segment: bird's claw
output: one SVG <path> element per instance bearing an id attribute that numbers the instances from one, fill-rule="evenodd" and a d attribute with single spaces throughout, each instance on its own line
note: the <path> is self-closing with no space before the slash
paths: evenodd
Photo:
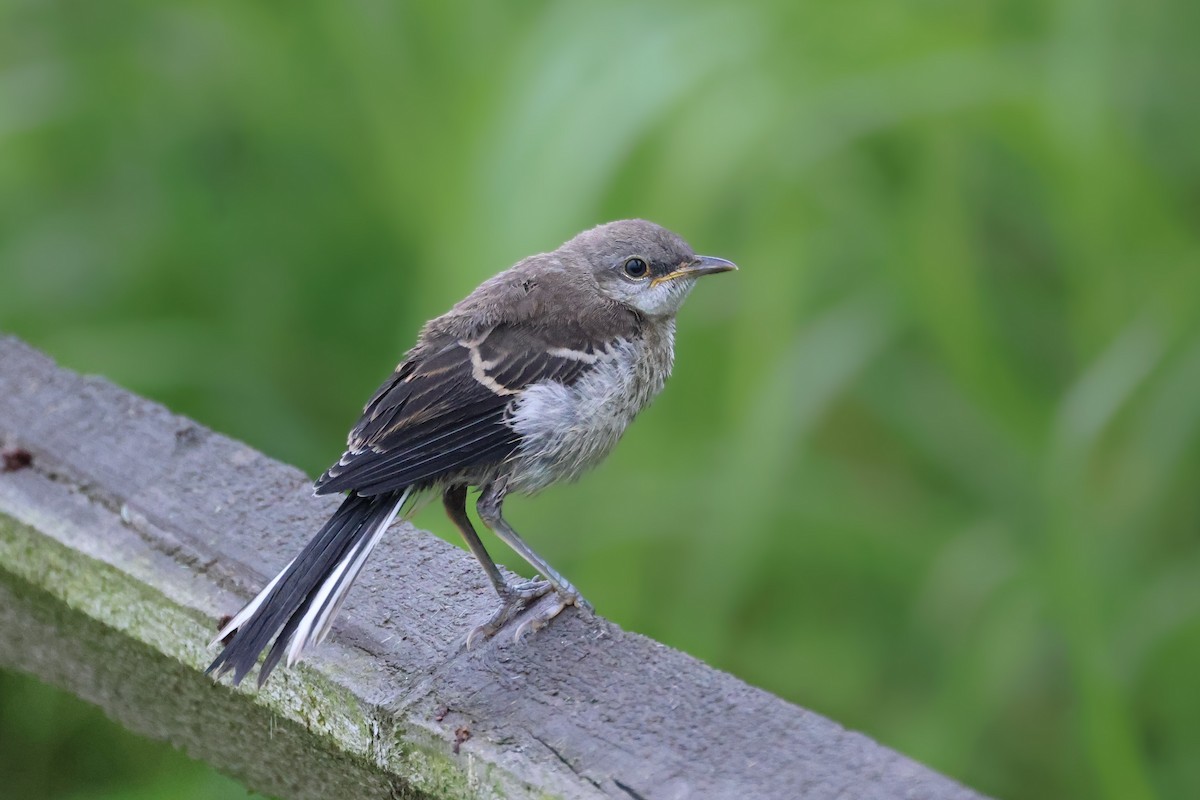
<path id="1" fill-rule="evenodd" d="M 501 594 L 502 604 L 489 620 L 473 629 L 467 636 L 466 646 L 470 650 L 477 640 L 490 638 L 532 601 L 545 595 L 554 589 L 549 581 L 535 579 L 509 583 Z"/>
<path id="2" fill-rule="evenodd" d="M 568 591 L 556 590 L 549 581 L 537 579 L 509 584 L 504 592 L 502 605 L 488 621 L 472 630 L 467 636 L 466 647 L 470 650 L 476 641 L 490 638 L 499 631 L 521 611 L 529 606 L 531 602 L 554 591 L 555 601 L 538 611 L 518 626 L 514 636 L 514 642 L 518 642 L 528 635 L 540 630 L 568 606 L 572 605 L 591 611 L 592 607 L 573 587 Z"/>
<path id="3" fill-rule="evenodd" d="M 554 604 L 536 614 L 532 614 L 517 627 L 513 637 L 514 643 L 519 643 L 527 636 L 540 630 L 546 626 L 550 620 L 562 612 L 569 603 L 559 595 Z"/>
<path id="4" fill-rule="evenodd" d="M 534 611 L 531 615 L 518 626 L 514 634 L 514 642 L 520 642 L 528 635 L 535 633 L 543 628 L 567 607 L 572 605 L 590 612 L 594 609 L 578 592 L 573 590 L 566 592 L 559 591 L 555 593 L 555 602 Z"/>

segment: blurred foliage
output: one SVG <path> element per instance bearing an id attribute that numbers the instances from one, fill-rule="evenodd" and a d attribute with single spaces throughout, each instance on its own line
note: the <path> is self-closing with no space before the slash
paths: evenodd
<path id="1" fill-rule="evenodd" d="M 3 0 L 0 4 L 0 324 L 74 368 L 100 374 L 315 474 L 336 457 L 361 405 L 412 341 L 418 327 L 498 269 L 605 219 L 644 215 L 680 232 L 700 251 L 737 260 L 743 271 L 700 286 L 681 316 L 676 377 L 604 466 L 579 484 L 511 504 L 512 519 L 606 616 L 818 711 L 1000 798 L 1200 797 L 1200 446 L 1200 49 L 1200 4 L 1186 0 L 944 2 L 399 4 Z M 13 675 L 0 680 L 0 773 L 52 772 L 21 796 L 91 798 L 244 796 L 224 782 Z M 416 522 L 453 539 L 451 525 L 428 510 Z"/>

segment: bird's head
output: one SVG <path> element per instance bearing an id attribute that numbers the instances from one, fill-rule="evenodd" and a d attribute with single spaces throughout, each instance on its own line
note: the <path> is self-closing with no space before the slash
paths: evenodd
<path id="1" fill-rule="evenodd" d="M 636 219 L 611 222 L 583 232 L 565 244 L 562 249 L 578 253 L 589 266 L 602 294 L 649 316 L 671 316 L 676 314 L 698 277 L 738 269 L 733 263 L 719 258 L 696 255 L 688 244 L 676 234 L 651 222 Z"/>

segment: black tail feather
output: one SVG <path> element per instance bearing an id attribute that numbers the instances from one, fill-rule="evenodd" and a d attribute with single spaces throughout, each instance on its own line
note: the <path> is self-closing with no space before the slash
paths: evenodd
<path id="1" fill-rule="evenodd" d="M 232 670 L 235 686 L 253 669 L 261 653 L 274 638 L 274 643 L 259 672 L 258 685 L 262 685 L 287 649 L 288 644 L 324 582 L 362 539 L 369 535 L 390 516 L 400 497 L 399 492 L 367 497 L 350 494 L 294 561 L 289 565 L 255 611 L 227 638 L 225 646 L 205 672 L 219 677 Z"/>

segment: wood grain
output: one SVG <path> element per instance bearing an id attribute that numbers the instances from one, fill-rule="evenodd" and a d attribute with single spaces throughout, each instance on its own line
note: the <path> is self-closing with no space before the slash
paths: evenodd
<path id="1" fill-rule="evenodd" d="M 867 738 L 642 636 L 572 609 L 520 644 L 504 634 L 467 652 L 464 636 L 494 608 L 492 592 L 470 554 L 408 525 L 395 525 L 365 569 L 329 639 L 308 662 L 276 674 L 264 690 L 233 689 L 201 675 L 214 653 L 206 647 L 222 615 L 232 613 L 301 547 L 338 501 L 313 497 L 308 476 L 105 381 L 59 369 L 48 358 L 13 338 L 0 337 L 0 445 L 30 452 L 30 465 L 0 474 L 0 665 L 29 671 L 98 705 L 129 729 L 170 741 L 260 791 L 288 798 L 392 797 L 751 798 L 909 798 L 966 800 L 980 796 Z"/>

